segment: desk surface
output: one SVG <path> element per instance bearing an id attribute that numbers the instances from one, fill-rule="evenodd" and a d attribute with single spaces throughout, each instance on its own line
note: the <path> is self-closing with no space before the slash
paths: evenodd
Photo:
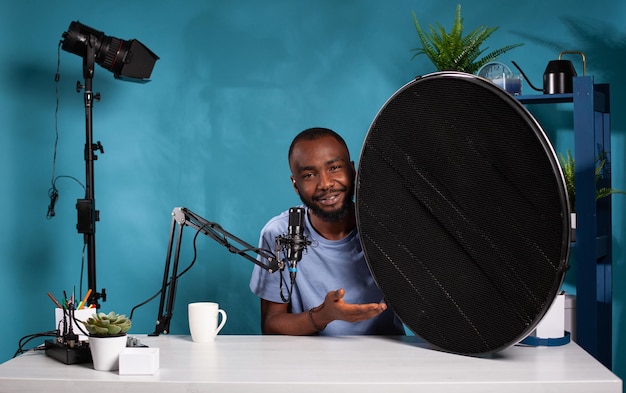
<path id="1" fill-rule="evenodd" d="M 214 343 L 204 344 L 193 343 L 189 336 L 162 336 L 157 337 L 137 336 L 143 344 L 160 349 L 160 369 L 154 376 L 121 376 L 116 372 L 95 371 L 90 364 L 66 365 L 46 356 L 43 351 L 29 352 L 0 365 L 0 392 L 61 392 L 65 393 L 108 390 L 142 392 L 238 392 L 265 391 L 274 393 L 287 392 L 338 392 L 381 393 L 381 389 L 392 388 L 394 392 L 541 392 L 594 393 L 607 392 L 622 393 L 622 381 L 573 342 L 559 347 L 532 347 L 514 346 L 488 357 L 471 357 L 446 353 L 430 349 L 416 337 L 392 337 L 358 336 L 335 337 L 247 336 L 219 335 Z"/>

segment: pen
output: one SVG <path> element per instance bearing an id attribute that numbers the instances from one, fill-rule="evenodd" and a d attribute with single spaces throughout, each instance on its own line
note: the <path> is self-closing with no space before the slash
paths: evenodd
<path id="1" fill-rule="evenodd" d="M 50 298 L 54 303 L 57 307 L 62 309 L 63 308 L 50 292 L 48 292 L 48 295 Z"/>
<path id="2" fill-rule="evenodd" d="M 88 289 L 88 290 L 85 296 L 78 309 L 80 310 L 81 309 L 84 307 L 92 291 L 92 289 Z"/>

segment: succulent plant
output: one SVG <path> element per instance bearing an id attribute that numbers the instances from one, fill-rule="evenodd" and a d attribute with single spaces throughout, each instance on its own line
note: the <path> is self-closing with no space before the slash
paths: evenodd
<path id="1" fill-rule="evenodd" d="M 88 331 L 90 335 L 101 336 L 112 336 L 125 334 L 130 328 L 132 324 L 131 320 L 122 315 L 112 312 L 106 314 L 102 312 L 100 313 L 95 313 L 85 321 L 81 321 Z"/>

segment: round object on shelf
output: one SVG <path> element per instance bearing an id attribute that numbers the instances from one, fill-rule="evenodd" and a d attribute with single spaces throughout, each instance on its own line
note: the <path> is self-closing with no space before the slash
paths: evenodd
<path id="1" fill-rule="evenodd" d="M 478 72 L 478 76 L 482 77 L 489 80 L 502 89 L 513 95 L 521 95 L 522 91 L 522 83 L 520 75 L 515 75 L 512 71 L 506 64 L 499 62 L 491 62 L 484 65 Z"/>
<path id="2" fill-rule="evenodd" d="M 508 66 L 503 63 L 499 62 L 491 62 L 486 64 L 478 70 L 478 75 L 487 79 L 492 80 L 506 78 L 512 78 L 514 75 L 512 71 Z"/>

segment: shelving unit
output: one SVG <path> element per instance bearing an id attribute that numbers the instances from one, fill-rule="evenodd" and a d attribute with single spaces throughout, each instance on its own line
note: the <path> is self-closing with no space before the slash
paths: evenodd
<path id="1" fill-rule="evenodd" d="M 608 84 L 594 84 L 593 76 L 580 76 L 573 79 L 573 94 L 535 95 L 524 95 L 515 97 L 523 104 L 573 103 L 574 147 L 576 186 L 576 206 L 577 220 L 576 241 L 574 249 L 576 256 L 576 317 L 577 343 L 611 370 L 612 358 L 612 255 L 611 198 L 605 198 L 597 202 L 595 198 L 596 182 L 595 177 L 596 159 L 601 151 L 606 154 L 605 168 L 610 174 L 610 108 Z M 610 187 L 610 175 L 597 186 Z"/>

